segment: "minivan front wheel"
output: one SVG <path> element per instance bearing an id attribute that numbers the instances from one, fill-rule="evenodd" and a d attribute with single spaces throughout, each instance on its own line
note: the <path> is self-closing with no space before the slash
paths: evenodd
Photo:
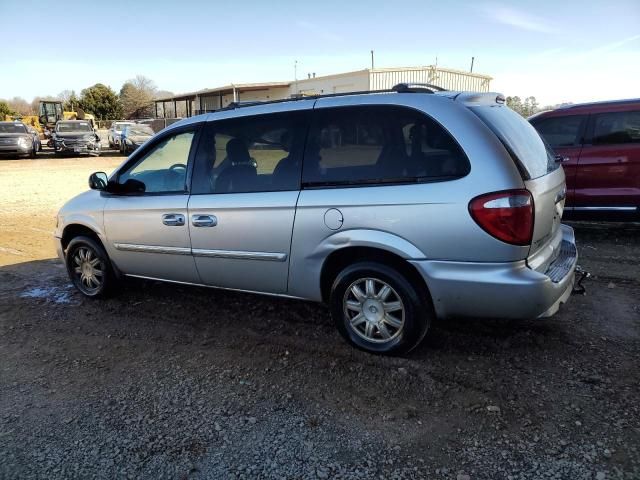
<path id="1" fill-rule="evenodd" d="M 351 265 L 339 273 L 333 284 L 330 300 L 331 313 L 338 329 L 345 339 L 358 348 L 374 353 L 393 354 L 404 354 L 416 347 L 424 337 L 428 329 L 432 315 L 430 303 L 420 291 L 399 272 L 389 266 L 374 262 L 362 262 Z"/>
<path id="2" fill-rule="evenodd" d="M 66 256 L 66 265 L 69 276 L 75 287 L 84 295 L 88 297 L 103 297 L 108 293 L 112 286 L 113 280 L 113 276 L 110 263 L 107 255 L 102 246 L 96 241 L 90 237 L 78 236 L 71 240 L 68 246 Z"/>

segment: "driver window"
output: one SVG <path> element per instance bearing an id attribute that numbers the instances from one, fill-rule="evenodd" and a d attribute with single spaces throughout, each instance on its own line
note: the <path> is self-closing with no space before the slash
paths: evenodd
<path id="1" fill-rule="evenodd" d="M 182 132 L 166 138 L 156 145 L 153 150 L 126 171 L 120 174 L 118 183 L 123 184 L 130 179 L 141 181 L 145 186 L 145 193 L 181 192 L 186 191 L 186 173 L 189 154 L 195 132 Z"/>

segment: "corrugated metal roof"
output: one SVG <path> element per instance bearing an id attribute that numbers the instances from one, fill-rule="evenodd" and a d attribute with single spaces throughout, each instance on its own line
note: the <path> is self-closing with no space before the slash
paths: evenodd
<path id="1" fill-rule="evenodd" d="M 234 88 L 239 92 L 246 91 L 251 91 L 262 90 L 270 88 L 279 88 L 277 87 L 285 88 L 290 86 L 292 82 L 264 82 L 260 83 L 253 83 L 231 84 L 214 88 L 209 88 L 191 92 L 155 99 L 154 101 L 165 101 L 182 100 L 195 97 L 197 95 L 205 95 L 211 93 L 232 92 Z"/>

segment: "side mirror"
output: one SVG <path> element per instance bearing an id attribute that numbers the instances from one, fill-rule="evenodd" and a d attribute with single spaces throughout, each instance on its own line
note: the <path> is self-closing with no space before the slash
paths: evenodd
<path id="1" fill-rule="evenodd" d="M 89 187 L 94 190 L 106 190 L 108 182 L 108 178 L 106 172 L 95 172 L 90 175 L 89 180 Z"/>

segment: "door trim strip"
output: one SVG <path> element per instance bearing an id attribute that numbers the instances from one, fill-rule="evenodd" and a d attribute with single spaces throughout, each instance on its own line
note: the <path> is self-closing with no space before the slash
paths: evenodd
<path id="1" fill-rule="evenodd" d="M 118 250 L 123 251 L 145 253 L 170 254 L 183 255 L 193 255 L 197 257 L 234 259 L 249 260 L 285 262 L 288 256 L 286 253 L 269 252 L 247 251 L 218 250 L 202 249 L 193 249 L 186 247 L 174 247 L 151 245 L 146 245 L 119 243 L 114 243 L 114 247 Z"/>
<path id="2" fill-rule="evenodd" d="M 617 207 L 612 206 L 608 207 L 593 206 L 591 207 L 586 206 L 581 206 L 577 207 L 565 207 L 565 210 L 574 211 L 633 211 L 638 208 L 633 206 Z"/>
<path id="3" fill-rule="evenodd" d="M 150 253 L 168 254 L 187 255 L 191 255 L 191 248 L 185 247 L 174 247 L 150 245 L 127 244 L 123 243 L 114 243 L 114 246 L 117 250 L 133 252 Z"/>
<path id="4" fill-rule="evenodd" d="M 284 262 L 287 258 L 287 254 L 283 253 L 269 252 L 245 251 L 215 250 L 203 249 L 192 249 L 193 255 L 197 257 L 220 258 L 235 259 L 250 260 L 271 261 Z"/>

